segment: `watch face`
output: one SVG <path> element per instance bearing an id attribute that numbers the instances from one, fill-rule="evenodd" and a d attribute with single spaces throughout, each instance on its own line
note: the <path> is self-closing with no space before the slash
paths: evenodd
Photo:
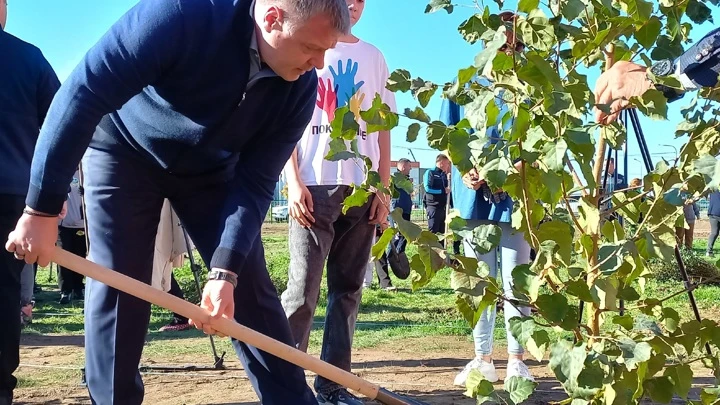
<path id="1" fill-rule="evenodd" d="M 651 67 L 651 71 L 654 75 L 659 76 L 668 76 L 672 72 L 673 64 L 670 59 L 665 59 L 657 62 Z"/>

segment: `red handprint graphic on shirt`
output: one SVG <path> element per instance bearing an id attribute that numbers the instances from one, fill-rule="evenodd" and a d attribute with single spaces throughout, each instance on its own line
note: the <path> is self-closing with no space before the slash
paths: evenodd
<path id="1" fill-rule="evenodd" d="M 336 109 L 337 101 L 336 88 L 333 88 L 331 80 L 328 77 L 327 81 L 327 85 L 324 84 L 322 78 L 318 78 L 318 95 L 317 106 L 326 112 L 329 121 L 332 122 L 334 118 L 334 114 Z"/>

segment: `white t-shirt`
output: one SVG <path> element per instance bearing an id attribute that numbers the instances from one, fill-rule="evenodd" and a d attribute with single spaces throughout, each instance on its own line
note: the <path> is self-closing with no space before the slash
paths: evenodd
<path id="1" fill-rule="evenodd" d="M 360 100 L 359 110 L 369 110 L 377 93 L 394 113 L 396 109 L 394 93 L 385 88 L 389 74 L 386 62 L 382 54 L 375 46 L 360 40 L 356 43 L 338 42 L 335 48 L 326 51 L 324 68 L 316 71 L 319 79 L 317 101 L 313 116 L 298 145 L 298 162 L 300 178 L 307 185 L 360 185 L 364 180 L 364 161 L 357 159 L 349 159 L 332 162 L 325 159 L 329 151 L 330 127 L 336 108 L 351 105 L 351 112 Z M 370 158 L 373 163 L 373 170 L 377 170 L 380 157 L 378 133 L 367 134 L 367 124 L 361 118 L 359 121 L 358 146 L 359 153 Z M 346 143 L 350 151 L 350 142 Z"/>

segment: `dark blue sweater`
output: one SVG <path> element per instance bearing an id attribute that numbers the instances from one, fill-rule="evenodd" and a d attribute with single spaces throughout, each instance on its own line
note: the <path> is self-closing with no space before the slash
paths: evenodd
<path id="1" fill-rule="evenodd" d="M 41 125 L 44 119 L 53 97 L 60 85 L 57 76 L 39 49 L 7 33 L 0 26 L 0 194 L 9 194 L 23 197 L 27 194 L 30 175 L 31 160 Z"/>
<path id="2" fill-rule="evenodd" d="M 223 211 L 227 216 L 210 266 L 239 271 L 257 236 L 270 204 L 279 175 L 312 115 L 316 98 L 317 76 L 312 70 L 293 83 L 274 75 L 259 79 L 252 87 L 248 87 L 250 61 L 249 46 L 255 24 L 250 15 L 251 0 L 141 0 L 113 26 L 87 54 L 60 89 L 50 109 L 36 149 L 27 204 L 40 211 L 59 212 L 73 172 L 88 145 L 108 151 L 130 152 L 169 172 L 179 175 L 200 175 L 233 165 L 236 179 L 227 185 L 231 191 Z M 95 132 L 98 122 L 103 130 Z"/>

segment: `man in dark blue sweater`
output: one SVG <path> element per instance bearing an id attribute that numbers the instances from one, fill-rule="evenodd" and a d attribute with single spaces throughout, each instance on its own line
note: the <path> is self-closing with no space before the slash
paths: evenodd
<path id="1" fill-rule="evenodd" d="M 57 235 L 57 218 L 73 172 L 82 157 L 91 260 L 144 282 L 150 283 L 155 235 L 164 198 L 168 198 L 210 270 L 201 305 L 215 316 L 235 317 L 238 322 L 288 344 L 294 344 L 284 313 L 266 269 L 260 233 L 279 175 L 309 121 L 315 105 L 317 79 L 314 68 L 322 68 L 325 50 L 333 47 L 340 35 L 349 32 L 349 18 L 345 0 L 142 0 L 111 27 L 64 82 L 52 104 L 35 150 L 26 209 L 6 247 L 28 263 L 47 264 Z M 144 388 L 137 369 L 150 317 L 150 304 L 91 280 L 87 281 L 85 314 L 87 383 L 94 404 L 141 404 Z M 300 368 L 241 343 L 233 342 L 262 404 L 316 404 Z M 196 320 L 195 325 L 208 333 L 216 332 Z"/>
<path id="2" fill-rule="evenodd" d="M 13 230 L 22 213 L 28 188 L 32 156 L 41 126 L 54 95 L 60 85 L 55 73 L 39 49 L 9 34 L 4 31 L 7 14 L 7 4 L 5 0 L 0 0 L 0 53 L 2 60 L 0 64 L 0 138 L 0 234 L 4 238 Z M 20 321 L 20 275 L 25 263 L 14 259 L 12 254 L 3 250 L 0 255 L 0 405 L 10 404 L 17 381 L 13 374 L 19 363 Z"/>

